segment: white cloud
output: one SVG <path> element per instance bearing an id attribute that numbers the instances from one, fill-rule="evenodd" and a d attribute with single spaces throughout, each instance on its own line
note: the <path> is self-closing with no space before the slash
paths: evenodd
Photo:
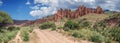
<path id="1" fill-rule="evenodd" d="M 32 3 L 28 2 L 27 1 L 26 5 L 30 5 Z"/>
<path id="2" fill-rule="evenodd" d="M 42 17 L 53 14 L 60 8 L 65 8 L 76 9 L 78 6 L 83 5 L 87 7 L 94 8 L 96 8 L 96 6 L 100 6 L 104 9 L 114 10 L 119 11 L 120 11 L 120 7 L 119 3 L 120 5 L 120 0 L 34 0 L 34 4 L 36 5 L 30 8 L 34 9 L 30 12 L 32 12 L 31 15 L 34 15 L 36 17 L 42 18 Z M 39 5 L 41 6 L 38 6 Z M 45 6 L 44 7 L 44 5 L 45 5 Z"/>
<path id="3" fill-rule="evenodd" d="M 1 2 L 0 0 L 0 7 L 3 3 L 2 0 Z"/>
<path id="4" fill-rule="evenodd" d="M 40 18 L 50 15 L 54 14 L 56 11 L 56 9 L 52 9 L 51 7 L 38 7 L 40 8 L 39 10 L 36 6 L 35 10 L 32 10 L 30 13 L 33 17 Z"/>
<path id="5" fill-rule="evenodd" d="M 30 8 L 36 10 L 39 9 L 41 8 L 39 6 L 34 6 Z"/>
<path id="6" fill-rule="evenodd" d="M 30 5 L 31 4 L 29 0 L 27 0 L 26 5 Z"/>

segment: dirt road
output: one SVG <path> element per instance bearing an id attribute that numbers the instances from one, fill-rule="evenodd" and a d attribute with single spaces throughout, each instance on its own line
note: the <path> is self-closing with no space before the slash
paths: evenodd
<path id="1" fill-rule="evenodd" d="M 30 38 L 30 41 L 27 43 L 79 43 L 72 40 L 68 40 L 70 39 L 66 38 L 66 36 L 64 36 L 59 33 L 55 31 L 46 30 L 34 29 L 32 34 Z M 33 34 L 34 34 L 34 35 L 33 36 Z"/>
<path id="2" fill-rule="evenodd" d="M 14 39 L 8 42 L 9 43 L 92 43 L 92 42 L 81 40 L 79 42 L 72 39 L 73 40 L 69 40 L 71 39 L 66 36 L 63 36 L 63 35 L 55 31 L 47 30 L 34 29 L 32 33 L 30 33 L 30 38 L 29 36 L 30 40 L 26 42 L 23 42 L 20 36 L 20 31 L 19 31 Z"/>
<path id="3" fill-rule="evenodd" d="M 20 32 L 19 30 L 16 36 L 13 40 L 12 40 L 7 43 L 23 43 L 23 42 L 20 36 Z"/>

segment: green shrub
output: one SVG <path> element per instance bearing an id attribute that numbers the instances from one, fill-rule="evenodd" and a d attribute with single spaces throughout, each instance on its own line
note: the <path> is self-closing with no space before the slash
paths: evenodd
<path id="1" fill-rule="evenodd" d="M 46 22 L 41 25 L 40 26 L 41 29 L 45 29 L 52 28 L 56 28 L 55 23 L 47 22 Z"/>
<path id="2" fill-rule="evenodd" d="M 30 33 L 32 32 L 34 28 L 32 27 L 34 26 L 30 26 L 28 30 Z"/>
<path id="3" fill-rule="evenodd" d="M 63 31 L 64 30 L 65 31 L 69 31 L 70 29 L 68 27 L 64 27 Z"/>
<path id="4" fill-rule="evenodd" d="M 58 29 L 62 29 L 64 28 L 60 26 L 59 28 L 58 26 Z"/>
<path id="5" fill-rule="evenodd" d="M 92 35 L 90 38 L 91 41 L 100 43 L 104 41 L 104 36 L 100 35 L 98 35 L 94 34 L 96 35 Z"/>
<path id="6" fill-rule="evenodd" d="M 113 37 L 113 40 L 115 40 L 119 42 L 120 42 L 120 27 L 116 27 L 112 28 L 110 32 L 112 37 Z"/>
<path id="7" fill-rule="evenodd" d="M 10 27 L 3 29 L 2 27 L 0 30 L 0 43 L 3 41 L 6 43 L 8 43 L 8 41 L 14 38 L 18 31 L 18 28 L 16 27 Z"/>
<path id="8" fill-rule="evenodd" d="M 76 31 L 72 33 L 72 36 L 79 38 L 82 38 L 84 35 L 83 34 Z"/>
<path id="9" fill-rule="evenodd" d="M 0 32 L 3 33 L 5 29 L 1 28 L 0 27 Z"/>
<path id="10" fill-rule="evenodd" d="M 106 40 L 104 40 L 108 38 L 104 38 L 106 37 L 96 31 L 94 31 L 87 29 L 81 29 L 79 30 L 71 30 L 69 31 L 73 37 L 80 38 L 85 40 L 89 40 L 95 42 L 106 42 Z"/>
<path id="11" fill-rule="evenodd" d="M 90 28 L 90 23 L 88 21 L 84 21 L 80 23 L 79 23 L 81 28 L 85 28 L 88 27 Z"/>
<path id="12" fill-rule="evenodd" d="M 103 29 L 107 27 L 107 23 L 104 21 L 99 21 L 101 22 L 96 22 L 94 26 L 93 27 L 93 28 L 98 29 Z"/>
<path id="13" fill-rule="evenodd" d="M 67 21 L 64 25 L 64 29 L 67 28 L 74 30 L 75 29 L 79 29 L 79 24 L 71 20 Z"/>
<path id="14" fill-rule="evenodd" d="M 18 31 L 18 30 L 11 31 L 5 30 L 4 29 L 4 33 L 1 33 L 0 36 L 0 42 L 5 41 L 3 42 L 8 43 L 8 41 L 14 38 Z"/>
<path id="15" fill-rule="evenodd" d="M 10 31 L 16 30 L 19 30 L 20 28 L 19 27 L 11 26 L 6 29 Z"/>
<path id="16" fill-rule="evenodd" d="M 29 39 L 29 33 L 25 31 L 24 30 L 24 34 L 22 34 L 22 38 L 24 41 L 28 41 Z"/>
<path id="17" fill-rule="evenodd" d="M 20 30 L 21 34 L 20 34 L 23 41 L 29 41 L 29 32 L 30 34 L 33 30 L 33 28 L 29 27 L 22 27 Z"/>
<path id="18" fill-rule="evenodd" d="M 53 27 L 52 30 L 56 30 L 56 27 Z"/>
<path id="19" fill-rule="evenodd" d="M 0 33 L 0 43 L 2 43 L 2 38 L 3 40 L 2 36 L 2 33 Z"/>

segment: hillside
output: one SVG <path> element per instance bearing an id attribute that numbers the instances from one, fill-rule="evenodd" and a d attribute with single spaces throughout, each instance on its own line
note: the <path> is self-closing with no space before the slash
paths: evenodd
<path id="1" fill-rule="evenodd" d="M 110 16 L 105 14 L 99 14 L 92 13 L 85 15 L 78 18 L 75 20 L 86 19 L 90 22 L 94 22 L 102 20 Z"/>
<path id="2" fill-rule="evenodd" d="M 0 0 L 0 43 L 120 43 L 120 4 L 120 0 Z"/>
<path id="3" fill-rule="evenodd" d="M 31 21 L 29 20 L 13 20 L 14 24 L 16 25 L 20 25 L 26 22 Z"/>
<path id="4" fill-rule="evenodd" d="M 6 37 L 5 42 L 14 43 L 19 41 L 21 43 L 26 43 L 24 42 L 33 43 L 40 43 L 38 42 L 44 43 L 48 43 L 49 40 L 49 43 L 59 43 L 57 42 L 64 43 L 80 43 L 78 42 L 83 43 L 95 43 L 93 42 L 98 43 L 98 42 L 101 43 L 109 43 L 107 42 L 115 43 L 119 42 L 119 38 L 120 38 L 119 36 L 120 20 L 120 14 L 119 12 L 115 12 L 111 14 L 112 13 L 107 12 L 107 13 L 103 11 L 101 7 L 99 6 L 95 9 L 88 8 L 84 6 L 80 6 L 79 8 L 74 11 L 73 11 L 69 9 L 62 9 L 62 8 L 60 9 L 53 15 L 48 16 L 41 19 L 33 20 L 34 21 L 28 20 L 13 20 L 14 24 L 6 28 L 8 32 L 5 33 L 9 33 L 8 34 L 8 37 L 7 36 Z M 11 34 L 14 36 L 10 37 L 12 38 L 8 40 L 6 39 L 9 38 L 10 32 L 10 31 L 14 33 Z M 5 31 L 1 30 L 1 32 L 5 32 Z M 2 38 L 1 40 L 0 38 L 1 42 L 3 42 Z M 118 34 L 118 35 L 115 35 L 115 33 Z M 15 34 L 16 34 L 18 35 L 15 36 Z M 4 38 L 1 36 L 0 36 L 0 37 Z M 6 35 L 7 35 L 7 34 L 4 34 Z M 13 38 L 14 37 L 16 38 Z"/>
<path id="5" fill-rule="evenodd" d="M 104 13 L 104 12 L 100 6 L 99 6 L 95 9 L 85 7 L 85 6 L 82 5 L 80 6 L 75 10 L 73 11 L 70 9 L 64 9 L 60 8 L 54 15 L 48 16 L 41 19 L 38 19 L 34 21 L 28 22 L 25 24 L 23 25 L 25 26 L 35 24 L 44 23 L 42 22 L 52 21 L 56 22 L 60 20 L 64 20 L 65 18 L 70 19 L 75 19 L 82 16 L 86 15 L 90 15 L 88 14 L 91 13 L 100 14 L 100 15 Z"/>

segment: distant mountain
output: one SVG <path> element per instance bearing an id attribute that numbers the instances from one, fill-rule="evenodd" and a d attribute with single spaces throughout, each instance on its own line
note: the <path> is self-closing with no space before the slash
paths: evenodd
<path id="1" fill-rule="evenodd" d="M 13 20 L 14 24 L 16 25 L 20 25 L 29 21 L 31 20 Z"/>

